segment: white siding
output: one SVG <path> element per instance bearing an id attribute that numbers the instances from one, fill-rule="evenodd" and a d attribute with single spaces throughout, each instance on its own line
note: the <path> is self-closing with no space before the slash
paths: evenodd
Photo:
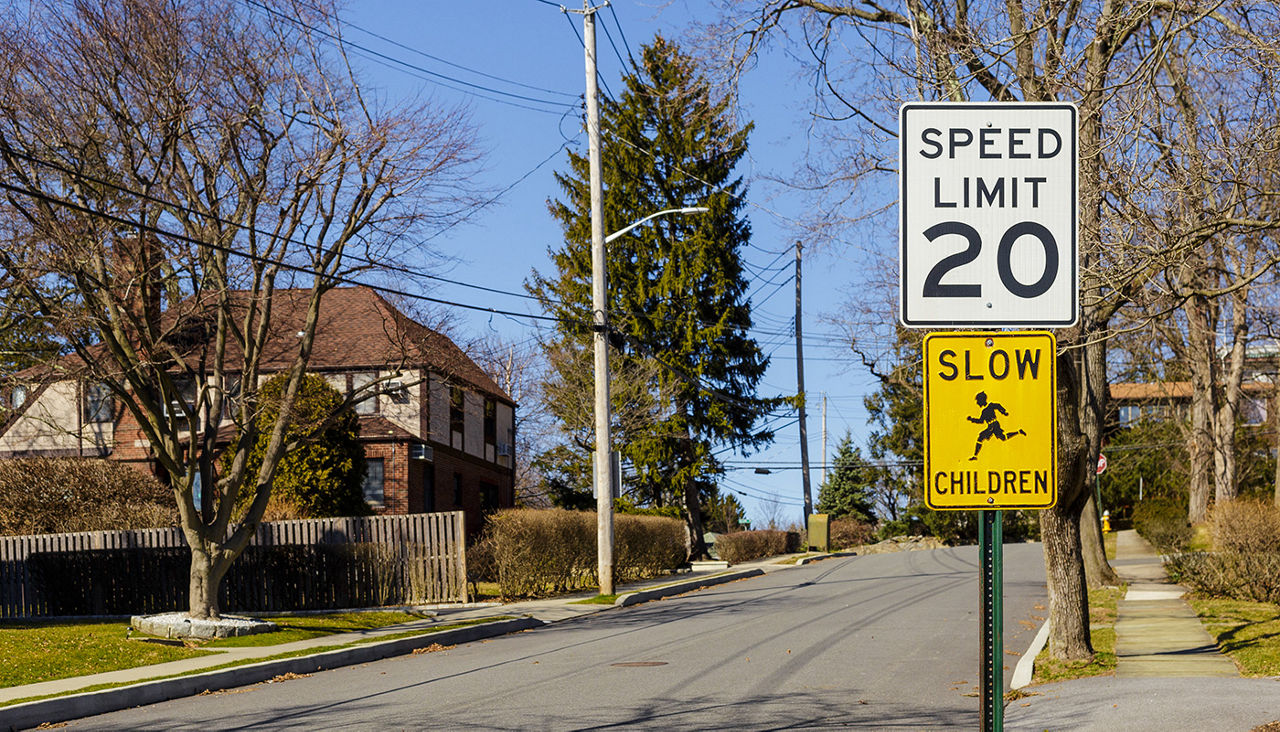
<path id="1" fill-rule="evenodd" d="M 51 383 L 30 406 L 23 415 L 0 439 L 0 451 L 59 450 L 75 450 L 81 446 L 74 431 L 81 422 L 79 413 L 78 388 L 74 380 Z M 87 423 L 83 425 L 84 442 L 83 447 L 87 454 L 95 454 L 99 448 L 113 446 L 114 426 L 111 422 Z"/>
<path id="2" fill-rule="evenodd" d="M 484 449 L 483 397 L 471 391 L 464 391 L 464 447 L 466 453 L 479 457 L 483 457 Z"/>
<path id="3" fill-rule="evenodd" d="M 514 411 L 512 407 L 502 402 L 498 402 L 496 411 L 497 423 L 496 436 L 498 449 L 497 462 L 502 465 L 509 467 L 513 464 L 512 459 L 514 455 Z M 507 455 L 502 455 L 502 448 L 505 444 L 507 448 Z"/>
<path id="4" fill-rule="evenodd" d="M 429 397 L 430 439 L 441 444 L 449 444 L 449 387 L 437 374 L 431 374 L 429 382 Z"/>
<path id="5" fill-rule="evenodd" d="M 380 379 L 390 377 L 390 380 L 398 381 L 405 387 L 400 397 L 388 393 L 378 395 L 380 412 L 386 419 L 416 436 L 420 436 L 420 404 L 416 397 L 418 391 L 419 371 L 391 372 L 383 371 L 378 374 Z M 387 382 L 383 380 L 382 385 L 385 391 Z"/>

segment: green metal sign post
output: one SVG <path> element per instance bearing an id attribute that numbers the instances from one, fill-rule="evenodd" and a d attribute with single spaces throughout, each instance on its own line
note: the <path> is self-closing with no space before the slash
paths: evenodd
<path id="1" fill-rule="evenodd" d="M 981 726 L 984 732 L 1000 732 L 1003 728 L 1003 643 L 1002 636 L 1003 614 L 1003 555 L 1002 510 L 984 510 L 980 512 L 979 535 L 981 574 L 981 585 L 980 589 L 982 609 L 981 634 L 982 665 L 981 672 Z"/>

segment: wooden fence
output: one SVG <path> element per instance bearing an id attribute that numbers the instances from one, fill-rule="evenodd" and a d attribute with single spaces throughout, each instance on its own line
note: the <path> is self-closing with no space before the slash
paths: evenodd
<path id="1" fill-rule="evenodd" d="M 219 604 L 226 611 L 272 611 L 467 601 L 463 512 L 282 521 L 262 524 L 246 551 L 233 564 L 222 584 Z M 11 618 L 163 612 L 185 608 L 190 555 L 183 532 L 177 528 L 0 537 L 0 618 Z"/>

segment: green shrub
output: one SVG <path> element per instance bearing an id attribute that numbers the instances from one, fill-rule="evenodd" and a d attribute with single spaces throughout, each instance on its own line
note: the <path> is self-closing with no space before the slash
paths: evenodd
<path id="1" fill-rule="evenodd" d="M 874 524 L 853 519 L 842 518 L 832 520 L 829 525 L 829 541 L 831 550 L 844 550 L 873 542 L 876 528 Z"/>
<path id="2" fill-rule="evenodd" d="M 720 535 L 716 541 L 717 553 L 721 559 L 731 564 L 735 564 L 756 559 L 788 553 L 789 540 L 799 544 L 799 532 L 789 532 L 778 530 L 752 530 Z M 789 539 L 789 534 L 795 534 L 794 540 Z"/>
<path id="3" fill-rule="evenodd" d="M 1216 504 L 1208 518 L 1215 549 L 1221 552 L 1253 553 L 1280 552 L 1280 509 L 1273 502 L 1256 499 L 1240 499 Z"/>
<path id="4" fill-rule="evenodd" d="M 591 588 L 598 585 L 596 543 L 597 518 L 595 513 L 557 509 L 511 509 L 497 512 L 490 517 L 486 540 L 491 542 L 494 569 L 501 593 L 506 596 L 535 596 Z M 687 560 L 684 524 L 678 520 L 656 516 L 615 515 L 614 520 L 615 558 L 615 580 L 621 582 L 654 576 L 676 569 Z"/>
<path id="5" fill-rule="evenodd" d="M 359 419 L 351 407 L 343 407 L 344 397 L 318 374 L 305 374 L 293 407 L 293 420 L 285 434 L 287 439 L 305 438 L 304 444 L 282 456 L 277 466 L 272 485 L 272 494 L 265 518 L 270 520 L 370 515 L 371 511 L 363 496 L 363 485 L 366 463 L 363 447 L 359 441 Z M 239 511 L 245 511 L 253 499 L 252 481 L 260 468 L 277 417 L 287 374 L 280 374 L 263 383 L 259 393 L 262 404 L 256 422 L 259 432 L 258 440 L 249 453 L 246 470 L 247 480 L 239 498 Z M 234 445 L 224 456 L 225 471 L 235 450 Z M 336 412 L 337 416 L 329 425 L 324 423 Z"/>
<path id="6" fill-rule="evenodd" d="M 177 525 L 177 511 L 173 493 L 156 479 L 128 465 L 95 458 L 14 458 L 0 461 L 0 536 L 150 528 Z"/>
<path id="7" fill-rule="evenodd" d="M 1171 579 L 1206 595 L 1261 602 L 1280 603 L 1280 552 L 1197 552 L 1171 555 L 1165 564 Z"/>
<path id="8" fill-rule="evenodd" d="M 1187 521 L 1185 506 L 1179 502 L 1171 499 L 1158 498 L 1144 501 L 1135 508 L 1133 515 L 1133 527 L 1162 554 L 1171 554 L 1179 552 L 1186 547 L 1192 536 L 1192 530 Z"/>

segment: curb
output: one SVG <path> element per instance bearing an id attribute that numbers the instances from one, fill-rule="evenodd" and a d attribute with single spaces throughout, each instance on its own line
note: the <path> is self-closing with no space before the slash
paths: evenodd
<path id="1" fill-rule="evenodd" d="M 1019 660 L 1010 681 L 1010 689 L 1019 689 L 1030 684 L 1033 678 L 1035 659 L 1044 647 L 1047 641 L 1049 630 L 1049 621 L 1045 620 L 1038 631 L 1026 653 Z"/>
<path id="2" fill-rule="evenodd" d="M 262 682 L 287 673 L 304 674 L 374 661 L 410 653 L 415 649 L 435 644 L 459 644 L 498 636 L 542 626 L 545 622 L 526 617 L 471 626 L 413 637 L 373 643 L 315 654 L 249 664 L 197 674 L 155 681 L 141 682 L 128 686 L 56 697 L 0 708 L 0 730 L 15 730 L 102 714 L 132 707 Z"/>
<path id="3" fill-rule="evenodd" d="M 803 566 L 812 563 L 832 558 L 839 558 L 844 557 L 857 556 L 857 551 L 842 551 L 840 552 L 835 552 L 806 557 L 800 559 L 796 562 L 796 566 Z"/>
<path id="4" fill-rule="evenodd" d="M 615 607 L 626 607 L 654 600 L 686 593 L 694 590 L 752 577 L 760 576 L 765 574 L 764 570 L 757 568 L 743 570 L 683 581 L 650 589 L 626 593 L 617 598 L 614 603 Z"/>

